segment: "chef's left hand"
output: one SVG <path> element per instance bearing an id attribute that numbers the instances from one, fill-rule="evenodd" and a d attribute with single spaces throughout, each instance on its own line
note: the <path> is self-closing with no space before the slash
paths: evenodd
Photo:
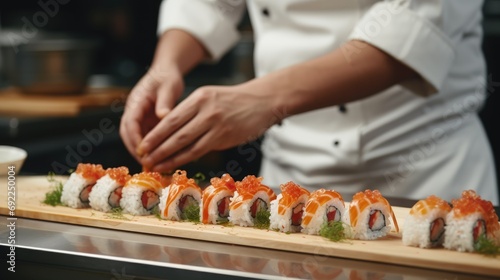
<path id="1" fill-rule="evenodd" d="M 263 134 L 267 128 L 280 121 L 280 116 L 273 107 L 275 102 L 272 95 L 259 93 L 255 88 L 251 89 L 243 85 L 233 86 L 208 86 L 197 89 L 163 118 L 144 138 L 139 147 L 143 151 L 144 155 L 141 160 L 142 165 L 154 171 L 170 171 L 177 167 L 197 159 L 211 151 L 226 149 L 252 140 Z"/>

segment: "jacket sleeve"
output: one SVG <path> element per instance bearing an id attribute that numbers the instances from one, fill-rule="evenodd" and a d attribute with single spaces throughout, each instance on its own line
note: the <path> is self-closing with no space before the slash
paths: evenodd
<path id="1" fill-rule="evenodd" d="M 183 30 L 189 33 L 199 40 L 205 47 L 213 60 L 217 60 L 223 56 L 239 39 L 239 34 L 237 29 L 237 25 L 241 19 L 245 9 L 245 0 L 164 0 L 160 7 L 160 12 L 158 24 L 158 34 L 161 35 L 166 31 L 172 29 L 178 29 Z"/>
<path id="2" fill-rule="evenodd" d="M 465 13 L 476 15 L 480 9 L 482 1 L 469 1 L 478 3 L 471 4 L 465 1 L 456 1 L 466 3 L 454 3 L 443 0 L 387 0 L 378 2 L 372 6 L 368 10 L 362 17 L 349 37 L 350 40 L 362 40 L 382 50 L 410 67 L 418 73 L 422 79 L 418 81 L 413 81 L 403 85 L 420 95 L 427 96 L 440 91 L 455 58 L 455 52 L 450 33 L 453 30 L 446 30 L 447 20 L 451 17 L 464 17 Z"/>

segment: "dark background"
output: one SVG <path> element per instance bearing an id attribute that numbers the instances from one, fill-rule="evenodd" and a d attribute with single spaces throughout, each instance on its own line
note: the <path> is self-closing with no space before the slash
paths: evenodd
<path id="1" fill-rule="evenodd" d="M 78 1 L 74 0 L 60 6 L 60 12 L 49 20 L 48 24 L 42 28 L 46 31 L 69 32 L 75 35 L 97 39 L 100 46 L 93 60 L 93 73 L 103 75 L 109 78 L 113 85 L 132 87 L 145 72 L 152 58 L 156 42 L 156 27 L 160 0 L 140 1 L 127 0 L 123 1 Z M 107 109 L 88 112 L 75 118 L 16 119 L 0 116 L 0 143 L 19 146 L 27 150 L 29 156 L 23 168 L 24 174 L 45 174 L 53 169 L 54 165 L 68 168 L 74 168 L 71 164 L 75 158 L 72 153 L 85 138 L 82 130 L 91 131 L 99 127 L 99 122 L 104 118 L 110 119 L 115 129 L 104 137 L 103 143 L 94 146 L 88 156 L 81 157 L 81 161 L 102 163 L 105 167 L 120 165 L 130 166 L 133 172 L 140 171 L 140 166 L 133 160 L 125 149 L 118 135 L 118 129 L 121 111 Z M 260 158 L 259 141 L 248 145 L 222 152 L 214 152 L 195 162 L 184 167 L 192 174 L 200 171 L 210 177 L 223 172 L 228 172 L 238 179 L 247 174 L 257 174 L 259 167 Z M 251 59 L 251 45 L 247 41 L 240 44 L 216 65 L 204 65 L 199 67 L 186 78 L 186 94 L 204 83 L 219 84 L 232 83 L 250 78 L 252 73 L 248 69 L 248 63 Z M 483 48 L 487 61 L 487 65 L 492 82 L 500 82 L 499 52 L 500 48 L 500 0 L 490 0 L 485 2 L 484 11 L 484 26 L 485 34 Z M 1 1 L 0 6 L 0 23 L 2 28 L 18 28 L 23 26 L 22 17 L 31 19 L 34 13 L 41 10 L 38 1 Z M 489 137 L 497 163 L 500 157 L 500 136 L 496 125 L 499 115 L 498 106 L 500 102 L 498 95 L 499 87 L 489 86 L 490 94 L 480 115 Z M 250 28 L 248 18 L 241 25 L 241 29 L 247 32 Z M 0 83 L 4 86 L 9 84 L 4 78 Z M 240 76 L 243 68 L 245 75 Z M 500 169 L 497 164 L 497 175 Z"/>

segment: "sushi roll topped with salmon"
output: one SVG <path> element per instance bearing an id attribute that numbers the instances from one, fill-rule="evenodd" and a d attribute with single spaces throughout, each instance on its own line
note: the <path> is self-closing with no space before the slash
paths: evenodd
<path id="1" fill-rule="evenodd" d="M 491 202 L 483 199 L 473 190 L 466 190 L 462 192 L 462 197 L 458 199 L 452 200 L 453 208 L 447 217 L 448 221 L 446 228 L 444 246 L 446 248 L 461 251 L 474 251 L 474 246 L 478 241 L 482 237 L 498 242 L 500 235 L 500 225 L 498 221 L 498 217 Z"/>
<path id="2" fill-rule="evenodd" d="M 232 224 L 242 226 L 261 226 L 261 224 L 266 224 L 266 229 L 268 225 L 270 202 L 276 198 L 274 191 L 270 188 L 262 183 L 263 178 L 252 175 L 245 176 L 242 181 L 234 183 L 236 190 L 230 204 L 229 220 Z M 266 219 L 267 221 L 258 220 L 258 216 Z M 264 213 L 266 215 L 260 215 Z"/>
<path id="3" fill-rule="evenodd" d="M 163 188 L 165 188 L 165 180 L 158 172 L 143 172 L 134 175 L 127 181 L 122 190 L 122 197 L 120 201 L 120 205 L 125 213 L 128 213 L 134 215 L 149 215 L 155 206 L 157 206 L 159 202 L 159 197 Z"/>
<path id="4" fill-rule="evenodd" d="M 200 210 L 201 223 L 208 224 L 210 223 L 215 224 L 228 222 L 230 200 L 233 196 L 236 190 L 235 181 L 230 175 L 226 173 L 221 178 L 215 177 L 210 180 L 211 184 L 203 191 Z"/>
<path id="5" fill-rule="evenodd" d="M 271 222 L 270 229 L 277 229 L 282 232 L 300 232 L 304 207 L 310 195 L 309 191 L 295 183 L 290 181 L 280 186 L 282 192 L 278 195 L 277 199 L 271 202 L 271 213 L 270 222 Z"/>
<path id="6" fill-rule="evenodd" d="M 411 209 L 408 216 L 406 217 L 403 229 L 402 238 L 403 244 L 409 246 L 417 246 L 423 248 L 435 247 L 443 244 L 446 221 L 448 213 L 451 211 L 451 207 L 448 202 L 436 196 L 432 195 L 424 200 L 418 201 Z"/>
<path id="7" fill-rule="evenodd" d="M 317 235 L 324 224 L 332 222 L 342 221 L 345 210 L 345 206 L 343 198 L 338 191 L 322 189 L 318 189 L 311 194 L 306 204 L 302 220 L 302 232 L 309 234 L 313 234 Z"/>
<path id="8" fill-rule="evenodd" d="M 200 218 L 200 206 L 202 191 L 194 179 L 187 177 L 187 172 L 183 170 L 177 170 L 172 177 L 172 181 L 168 188 L 164 189 L 161 195 L 160 202 L 160 210 L 161 218 L 175 221 L 186 220 L 199 222 Z"/>
<path id="9" fill-rule="evenodd" d="M 386 235 L 391 230 L 389 216 L 391 217 L 397 232 L 399 232 L 398 224 L 391 206 L 378 190 L 370 190 L 368 189 L 363 192 L 359 192 L 354 195 L 349 207 L 348 216 L 349 216 L 347 220 L 350 224 L 352 229 L 353 238 L 357 239 L 368 240 L 376 239 Z"/>
<path id="10" fill-rule="evenodd" d="M 89 196 L 91 192 L 94 185 L 98 179 L 105 175 L 105 171 L 101 164 L 88 164 L 80 163 L 77 167 L 76 171 L 71 174 L 67 182 L 63 185 L 63 189 L 61 197 L 61 201 L 63 204 L 73 208 L 85 208 L 89 207 Z"/>
<path id="11" fill-rule="evenodd" d="M 125 184 L 131 177 L 129 173 L 129 169 L 127 167 L 121 166 L 123 167 L 111 168 L 106 169 L 106 174 L 97 181 L 91 192 L 89 196 L 90 205 L 94 210 L 106 212 L 110 212 L 112 209 L 120 207 L 120 201 L 122 197 L 122 189 Z"/>

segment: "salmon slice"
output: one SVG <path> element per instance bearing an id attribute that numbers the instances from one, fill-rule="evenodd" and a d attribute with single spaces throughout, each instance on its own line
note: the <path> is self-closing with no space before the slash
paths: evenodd
<path id="1" fill-rule="evenodd" d="M 432 195 L 423 200 L 418 201 L 410 210 L 410 215 L 417 215 L 424 216 L 431 212 L 434 209 L 439 209 L 444 211 L 449 212 L 451 211 L 451 207 L 448 203 L 448 202 L 434 195 Z"/>
<path id="2" fill-rule="evenodd" d="M 216 196 L 221 193 L 226 193 L 227 196 L 217 202 L 217 210 L 220 218 L 227 218 L 229 215 L 229 198 L 232 197 L 236 189 L 235 182 L 233 178 L 229 174 L 225 173 L 221 178 L 215 177 L 210 180 L 211 185 L 206 188 L 203 192 L 202 196 L 203 210 L 202 208 L 201 222 L 206 224 L 209 223 L 209 207 Z"/>
<path id="3" fill-rule="evenodd" d="M 163 180 L 161 175 L 156 172 L 143 172 L 134 175 L 128 180 L 124 186 L 124 188 L 131 186 L 140 186 L 145 188 L 141 196 L 141 202 L 144 208 L 149 211 L 153 209 L 159 202 L 159 196 L 164 186 L 162 183 Z M 121 196 L 121 192 L 119 195 Z M 116 196 L 119 194 L 115 194 Z"/>
<path id="4" fill-rule="evenodd" d="M 309 196 L 310 192 L 291 181 L 286 183 L 281 186 L 281 191 L 282 197 L 278 205 L 278 214 L 283 216 L 286 212 L 286 210 L 293 206 L 302 195 L 306 195 Z"/>
<path id="5" fill-rule="evenodd" d="M 378 190 L 370 191 L 372 190 L 366 190 L 363 192 L 359 192 L 355 194 L 349 208 L 349 214 L 351 226 L 355 227 L 357 224 L 360 215 L 365 209 L 371 205 L 379 202 L 385 205 L 389 208 L 393 223 L 397 232 L 399 232 L 399 227 L 392 208 L 389 203 L 381 194 Z M 373 227 L 380 227 L 379 221 L 383 215 L 374 210 L 373 213 L 370 213 L 370 221 Z"/>
<path id="6" fill-rule="evenodd" d="M 172 177 L 172 181 L 169 187 L 169 192 L 165 208 L 163 214 L 167 218 L 169 213 L 168 213 L 170 206 L 178 200 L 182 200 L 182 197 L 178 197 L 187 189 L 192 188 L 201 195 L 202 193 L 201 189 L 196 183 L 194 179 L 187 177 L 187 172 L 183 170 L 177 170 Z M 179 207 L 185 208 L 189 205 L 179 203 Z M 187 201 L 187 197 L 184 199 L 191 204 L 192 200 Z M 180 209 L 182 214 L 184 209 Z"/>
<path id="7" fill-rule="evenodd" d="M 249 200 L 253 200 L 256 194 L 260 192 L 265 193 L 269 197 L 269 201 L 276 199 L 276 195 L 272 189 L 265 185 L 261 183 L 263 177 L 257 177 L 253 175 L 248 175 L 240 182 L 236 182 L 235 185 L 236 191 L 238 192 L 239 196 L 234 199 L 229 205 L 230 211 L 241 207 L 244 203 L 248 203 Z M 263 206 L 256 204 L 260 204 L 259 199 L 255 199 L 252 204 L 251 209 L 256 212 Z M 254 217 L 256 213 L 252 213 L 252 217 L 256 218 Z M 268 206 L 266 202 L 266 208 Z"/>
<path id="8" fill-rule="evenodd" d="M 316 214 L 319 208 L 323 206 L 329 202 L 336 199 L 341 201 L 344 206 L 344 202 L 342 196 L 337 192 L 333 190 L 318 189 L 311 194 L 306 204 L 305 203 L 304 216 L 302 222 L 304 226 L 308 226 L 312 219 Z M 340 220 L 341 215 L 336 208 L 332 206 L 333 207 L 327 207 L 325 215 L 326 215 L 328 221 L 336 220 Z"/>

